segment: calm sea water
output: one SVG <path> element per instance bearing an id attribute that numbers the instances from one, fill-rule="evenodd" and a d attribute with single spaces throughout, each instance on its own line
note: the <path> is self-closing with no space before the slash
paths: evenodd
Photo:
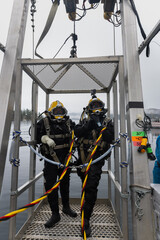
<path id="1" fill-rule="evenodd" d="M 0 216 L 6 215 L 9 211 L 10 197 L 11 173 L 11 168 L 12 166 L 9 161 L 9 152 L 12 139 L 12 135 L 10 137 L 7 157 L 3 184 L 2 193 L 0 197 Z M 19 179 L 19 187 L 24 184 L 28 180 L 29 172 L 29 161 L 30 151 L 28 147 L 20 147 L 20 156 Z M 79 178 L 76 174 L 72 174 L 71 177 L 70 193 L 70 197 L 80 198 L 81 192 L 81 183 Z M 100 182 L 98 194 L 98 198 L 107 198 L 107 176 L 103 174 Z M 9 221 L 0 222 L 0 240 L 8 240 Z M 28 130 L 30 125 L 28 122 L 24 123 L 24 121 L 21 125 L 21 131 L 22 131 L 21 135 L 25 140 L 29 140 Z M 149 141 L 151 144 L 153 152 L 155 152 L 155 146 L 156 138 L 160 133 L 156 130 L 149 134 Z M 40 197 L 43 193 L 43 179 L 41 178 L 36 184 L 36 198 Z M 17 231 L 21 227 L 23 222 L 27 217 L 26 211 L 17 215 Z M 17 208 L 22 206 L 28 203 L 27 198 L 27 191 L 21 195 L 18 200 L 18 204 Z M 37 173 L 42 172 L 44 162 L 37 159 Z M 152 183 L 153 176 L 152 178 L 152 172 L 154 161 L 149 161 L 150 178 Z M 104 170 L 107 166 L 107 162 L 105 167 L 104 165 Z M 12 128 L 10 132 L 12 133 Z"/>

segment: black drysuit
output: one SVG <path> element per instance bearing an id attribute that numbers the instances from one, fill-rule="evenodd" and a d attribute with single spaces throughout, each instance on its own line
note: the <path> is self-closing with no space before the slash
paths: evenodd
<path id="1" fill-rule="evenodd" d="M 91 216 L 97 197 L 98 187 L 101 176 L 102 170 L 102 168 L 105 162 L 105 159 L 103 159 L 98 162 L 94 164 L 92 164 L 89 170 L 88 174 L 87 183 L 85 189 L 84 215 L 84 218 L 89 220 Z M 99 135 L 101 130 L 103 127 L 105 116 L 98 117 L 98 124 L 97 123 L 97 118 L 96 115 L 94 119 L 86 120 L 85 118 L 81 123 L 76 125 L 74 129 L 75 131 L 75 135 L 78 139 L 79 142 L 83 142 L 83 146 L 85 157 L 87 157 L 89 153 L 88 151 L 90 148 L 92 144 L 92 142 L 95 142 Z M 100 156 L 109 149 L 110 145 L 113 141 L 114 137 L 114 128 L 111 120 L 107 121 L 106 122 L 106 130 L 103 131 L 101 144 L 97 149 L 93 157 L 93 160 L 99 157 Z M 78 168 L 77 173 L 80 177 L 83 183 L 86 174 L 79 169 Z M 79 155 L 79 164 L 83 163 L 81 152 L 79 147 L 78 151 Z M 101 125 L 100 128 L 98 125 Z"/>
<path id="2" fill-rule="evenodd" d="M 69 146 L 63 148 L 57 149 L 54 150 L 59 160 L 62 164 L 65 164 L 69 151 L 71 140 L 71 130 L 74 124 L 69 118 L 68 116 L 59 121 L 59 122 L 54 120 L 54 121 L 49 118 L 48 117 L 50 128 L 50 136 L 48 137 L 52 138 L 55 142 L 57 148 L 57 146 L 66 144 Z M 62 173 L 64 169 L 65 168 L 58 168 L 58 166 L 45 161 L 44 165 L 44 169 L 45 187 L 46 191 L 50 189 L 54 186 L 58 179 L 58 178 Z M 60 190 L 62 201 L 63 206 L 65 207 L 69 207 L 69 193 L 70 177 L 70 173 L 71 171 L 72 170 L 68 169 L 62 180 L 60 184 Z M 52 213 L 59 213 L 58 196 L 58 188 L 55 188 L 48 196 L 48 200 Z M 42 144 L 41 139 L 42 135 L 47 135 L 45 124 L 43 119 L 38 122 L 37 127 L 37 143 L 41 144 L 41 146 L 46 145 L 45 147 L 49 149 L 47 145 L 46 144 Z M 47 158 L 54 161 L 52 157 L 49 152 L 42 150 L 41 153 Z M 71 127 L 68 127 L 68 123 L 69 125 Z"/>

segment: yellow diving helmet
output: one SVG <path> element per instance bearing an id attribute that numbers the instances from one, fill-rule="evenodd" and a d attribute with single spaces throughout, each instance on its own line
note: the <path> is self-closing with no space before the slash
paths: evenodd
<path id="1" fill-rule="evenodd" d="M 49 109 L 47 110 L 51 113 L 51 117 L 52 116 L 56 119 L 62 119 L 67 115 L 67 111 L 65 107 L 64 106 L 60 101 L 56 100 L 57 101 L 52 102 Z"/>
<path id="2" fill-rule="evenodd" d="M 89 113 L 93 113 L 97 114 L 101 113 L 104 109 L 104 103 L 98 98 L 92 98 L 89 102 L 87 107 L 89 112 Z"/>

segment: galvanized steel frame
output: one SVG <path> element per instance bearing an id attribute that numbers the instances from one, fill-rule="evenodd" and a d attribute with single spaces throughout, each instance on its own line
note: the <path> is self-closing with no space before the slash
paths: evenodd
<path id="1" fill-rule="evenodd" d="M 69 69 L 73 63 L 74 64 L 78 66 L 82 71 L 102 88 L 101 90 L 97 90 L 97 93 L 104 93 L 109 92 L 113 82 L 116 77 L 118 73 L 118 67 L 116 68 L 110 81 L 110 85 L 106 88 L 103 83 L 102 83 L 81 64 L 83 64 L 88 63 L 86 64 L 101 63 L 114 63 L 118 64 L 120 56 L 110 56 L 108 57 L 100 57 L 80 58 L 52 59 L 30 59 L 32 60 L 25 59 L 21 59 L 21 64 L 22 62 L 23 69 L 42 89 L 43 90 L 48 94 L 60 94 L 65 93 L 63 94 L 78 93 L 90 93 L 90 90 L 77 90 L 79 89 L 73 90 L 60 90 L 50 89 L 51 87 L 53 88 L 57 82 L 59 82 L 61 78 L 65 75 L 66 71 L 62 72 L 52 84 L 49 88 L 46 88 L 38 78 L 29 68 L 27 65 L 31 66 L 32 65 L 46 65 L 63 64 L 68 65 Z"/>
<path id="2" fill-rule="evenodd" d="M 142 52 L 145 48 L 151 41 L 160 30 L 160 20 L 159 20 L 155 27 L 154 27 L 147 37 L 141 44 L 138 49 L 139 54 L 143 53 Z"/>
<path id="3" fill-rule="evenodd" d="M 120 133 L 127 133 L 126 120 L 126 110 L 125 112 L 126 100 L 125 96 L 126 90 L 125 86 L 124 71 L 124 60 L 123 57 L 119 63 L 119 103 L 120 123 Z M 129 235 L 129 230 L 128 211 L 128 199 L 123 197 L 121 200 L 121 202 L 122 212 L 121 210 L 122 219 L 121 223 L 123 235 L 124 239 L 128 239 Z M 128 194 L 128 168 L 126 167 L 122 168 L 121 169 L 121 194 L 123 194 L 125 196 L 129 195 Z M 126 140 L 125 138 L 120 135 L 120 162 L 124 162 L 128 163 L 129 159 L 127 159 L 126 152 L 127 145 Z"/>
<path id="4" fill-rule="evenodd" d="M 14 125 L 14 131 L 20 131 L 20 126 L 21 116 L 20 111 L 21 113 L 21 100 L 22 78 L 22 70 L 21 65 L 19 61 L 17 61 L 16 77 L 15 100 L 15 106 Z M 10 212 L 15 211 L 13 210 L 17 209 L 17 194 L 13 194 L 13 193 L 17 193 L 18 183 L 18 175 L 19 169 L 18 165 L 16 168 L 13 164 L 12 166 L 11 185 L 11 193 L 12 193 L 10 197 Z M 13 240 L 16 233 L 16 218 L 12 218 L 10 219 L 9 230 L 9 240 Z M 15 145 L 13 151 L 13 159 L 19 159 L 19 137 L 16 137 L 14 141 L 15 141 Z"/>
<path id="5" fill-rule="evenodd" d="M 154 231 L 152 215 L 152 211 L 153 211 L 151 203 L 151 192 L 147 192 L 143 200 L 143 209 L 144 215 L 140 222 L 135 215 L 137 209 L 135 203 L 136 200 L 135 185 L 140 186 L 145 186 L 148 190 L 150 187 L 150 183 L 148 165 L 147 156 L 145 155 L 139 154 L 136 147 L 134 147 L 132 140 L 132 132 L 141 130 L 136 126 L 135 121 L 139 113 L 143 118 L 144 116 L 144 108 L 140 106 L 135 108 L 131 107 L 127 108 L 127 115 L 128 131 L 131 143 L 131 150 L 130 179 L 131 184 L 133 187 L 131 192 L 132 206 L 133 233 L 133 239 L 137 240 L 154 239 Z M 137 34 L 136 23 L 136 17 L 133 11 L 129 0 L 124 0 L 121 2 L 122 22 L 122 39 L 124 55 L 124 66 L 125 70 L 124 74 L 125 76 L 125 83 L 127 87 L 127 91 L 126 94 L 127 98 L 126 107 L 131 105 L 128 103 L 137 102 L 143 103 L 142 86 L 141 81 L 140 66 L 138 50 Z"/>
<path id="6" fill-rule="evenodd" d="M 120 221 L 120 197 L 122 197 L 121 186 L 119 184 L 120 181 L 119 176 L 119 156 L 118 149 L 116 149 L 115 152 L 116 152 L 115 157 L 115 166 L 116 164 L 115 172 L 116 176 L 115 178 L 112 172 L 108 175 L 109 177 L 109 183 L 111 179 L 112 180 L 116 187 L 115 189 L 116 195 L 118 197 L 114 198 L 117 199 L 116 202 L 116 210 L 119 221 Z M 118 128 L 118 100 L 117 83 L 114 78 L 111 82 L 110 85 L 110 91 L 113 87 L 114 91 L 114 116 L 117 116 L 114 118 L 114 122 L 116 131 L 115 138 L 119 137 L 118 136 L 119 129 Z M 123 74 L 123 70 L 122 67 L 116 69 L 114 76 L 115 78 L 117 75 L 119 69 L 120 73 L 120 75 L 124 82 Z M 119 57 L 114 58 L 114 61 L 119 64 L 124 60 L 122 56 L 117 56 Z M 107 95 L 108 101 L 107 100 L 108 111 L 110 115 L 110 95 L 108 91 Z M 49 95 L 50 95 L 46 90 L 46 108 L 48 108 L 49 100 Z M 89 59 L 90 62 L 99 62 L 97 58 L 94 58 L 94 61 L 93 59 Z M 110 61 L 110 56 L 109 58 L 103 57 L 103 62 L 105 62 L 105 60 Z M 25 68 L 23 64 L 22 63 L 22 67 L 24 71 L 24 67 L 25 69 L 26 74 L 28 71 L 29 70 Z M 40 63 L 44 64 L 47 62 L 44 60 Z M 37 95 L 35 90 L 34 95 L 36 99 L 36 97 Z M 32 171 L 34 171 L 35 167 L 31 167 Z M 83 63 L 84 62 L 80 59 L 78 59 L 79 61 Z M 33 80 L 36 82 L 37 82 L 34 77 L 33 76 Z M 23 62 L 24 64 L 24 58 L 23 60 L 22 58 L 21 63 Z M 87 91 L 88 90 L 84 91 L 79 91 L 82 93 Z M 88 62 L 86 58 L 85 60 L 86 64 Z M 31 219 L 31 214 L 30 212 L 29 218 Z M 127 211 L 127 207 L 123 210 L 126 211 Z M 34 64 L 34 60 L 32 60 L 33 66 Z M 111 190 L 111 186 L 109 186 L 110 192 Z M 128 218 L 128 216 L 124 214 L 125 217 Z M 127 232 L 128 230 L 128 228 L 126 224 L 126 226 Z M 54 63 L 51 61 L 49 62 L 52 64 Z M 36 111 L 34 107 L 33 111 Z M 127 222 L 127 219 L 123 221 Z M 117 188 L 118 184 L 120 187 Z M 66 63 L 67 61 L 69 59 L 66 59 Z M 29 71 L 29 76 L 30 74 L 30 69 Z M 55 64 L 57 62 L 55 61 L 54 61 Z M 123 66 L 122 62 L 121 65 L 122 66 Z M 104 91 L 100 91 L 98 92 L 102 92 Z M 71 93 L 71 90 L 70 92 L 67 93 Z M 74 60 L 71 61 L 74 62 Z M 89 93 L 91 92 L 89 91 L 88 91 Z M 108 173 L 110 172 L 108 171 L 107 171 Z M 33 196 L 32 199 L 33 201 Z M 119 201 L 118 199 L 119 197 Z"/>
<path id="7" fill-rule="evenodd" d="M 17 62 L 17 58 L 21 58 L 22 50 L 23 46 L 24 36 L 26 25 L 27 16 L 29 5 L 29 0 L 14 0 L 13 8 L 10 23 L 10 27 L 8 33 L 7 41 L 4 56 L 1 70 L 0 81 L 0 102 L 1 110 L 2 114 L 0 116 L 0 120 L 1 124 L 0 129 L 0 193 L 1 193 L 5 164 L 7 149 L 11 123 L 13 115 L 13 108 L 15 101 L 15 87 Z"/>
<path id="8" fill-rule="evenodd" d="M 114 132 L 114 139 L 118 139 L 119 137 L 118 119 L 118 94 L 117 85 L 117 81 L 114 81 L 113 86 L 113 110 Z M 114 149 L 114 167 L 115 181 L 120 182 L 119 165 L 119 146 L 117 145 Z M 115 200 L 114 198 L 115 206 L 115 210 L 117 217 L 120 223 L 120 200 L 119 191 L 118 193 L 117 188 L 115 188 Z"/>
<path id="9" fill-rule="evenodd" d="M 0 190 L 1 192 L 7 147 L 9 133 L 13 108 L 14 103 L 19 103 L 16 108 L 17 116 L 15 119 L 15 128 L 19 129 L 20 103 L 15 98 L 15 76 L 17 79 L 17 85 L 21 77 L 20 63 L 17 62 L 17 58 L 21 58 L 24 34 L 29 1 L 27 0 L 14 0 L 13 11 L 11 21 L 2 68 L 0 83 L 1 87 L 4 86 L 0 90 L 0 104 L 2 109 L 0 119 L 1 124 L 0 137 L 0 159 L 2 159 L 0 163 Z M 134 15 L 128 0 L 123 0 L 121 3 L 122 17 L 122 36 L 124 49 L 124 68 L 123 66 L 123 57 L 102 57 L 94 59 L 95 58 L 81 58 L 67 59 L 67 62 L 72 64 L 73 62 L 78 64 L 98 61 L 99 62 L 115 62 L 119 63 L 119 73 L 120 85 L 119 89 L 120 93 L 120 128 L 121 132 L 124 132 L 126 128 L 125 123 L 125 110 L 124 106 L 128 103 L 134 101 L 143 102 L 138 51 L 136 31 L 136 24 Z M 151 218 L 152 210 L 150 194 L 147 193 L 143 201 L 144 216 L 140 222 L 135 216 L 135 192 L 131 191 L 132 199 L 133 229 L 134 239 L 138 240 L 149 239 L 153 239 L 153 223 Z M 132 145 L 132 169 L 131 184 L 143 185 L 149 188 L 150 186 L 146 157 L 139 155 L 134 147 Z M 33 80 L 38 83 L 46 93 L 46 106 L 48 106 L 50 93 L 91 93 L 88 90 L 84 91 L 50 91 L 46 90 L 36 78 L 28 72 L 27 64 L 45 64 L 43 63 L 52 64 L 55 62 L 61 64 L 66 64 L 66 59 L 40 59 L 36 60 L 22 59 L 21 62 L 23 68 Z M 128 131 L 131 140 L 132 131 L 137 131 L 139 130 L 134 124 L 135 119 L 137 114 L 145 115 L 143 108 L 130 108 L 127 110 L 128 126 Z M 123 230 L 124 239 L 128 240 L 128 228 L 126 229 L 128 213 L 128 199 L 122 198 L 122 223 L 125 223 L 126 225 L 122 226 Z M 128 191 L 127 180 L 127 169 L 122 169 L 121 180 L 121 187 L 118 187 L 120 193 L 125 195 Z M 126 161 L 126 147 L 123 139 L 121 137 L 121 161 Z M 15 220 L 11 220 L 10 230 L 12 233 L 9 240 L 14 239 L 14 232 Z M 13 194 L 11 197 L 11 209 L 16 208 L 16 198 L 18 197 Z M 30 178 L 34 183 L 35 176 L 33 172 L 36 166 L 32 166 L 30 173 Z M 16 177 L 18 181 L 18 169 L 12 169 L 12 179 Z M 109 91 L 114 86 L 111 84 L 110 88 L 99 92 L 107 92 L 108 105 L 110 97 Z M 17 191 L 17 182 L 11 186 L 12 193 Z M 114 183 L 119 182 L 119 177 L 115 175 L 115 177 L 110 178 Z M 18 141 L 17 144 L 17 151 L 15 148 L 15 157 L 18 158 Z M 20 31 L 18 32 L 14 31 L 15 25 Z M 110 182 L 109 181 L 109 197 L 111 189 Z M 36 109 L 34 105 L 33 110 L 36 115 Z M 117 106 L 115 106 L 115 114 L 117 114 Z M 115 98 L 115 102 L 117 102 L 117 95 Z M 108 165 L 110 172 L 110 162 Z M 112 80 L 114 83 L 115 75 Z M 6 77 L 7 81 L 3 81 Z M 7 92 L 3 90 L 7 88 Z M 123 74 L 123 67 L 125 70 Z M 127 95 L 126 99 L 123 97 Z M 132 50 L 130 47 L 132 44 Z M 125 84 L 127 87 L 125 90 Z M 108 175 L 112 176 L 112 173 Z"/>

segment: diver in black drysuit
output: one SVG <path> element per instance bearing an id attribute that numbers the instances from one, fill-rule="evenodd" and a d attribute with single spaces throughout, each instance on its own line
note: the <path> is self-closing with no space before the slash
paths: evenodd
<path id="1" fill-rule="evenodd" d="M 111 119 L 107 118 L 105 114 L 107 112 L 104 108 L 104 104 L 101 100 L 94 97 L 89 103 L 87 108 L 88 118 L 83 119 L 81 122 L 74 127 L 75 135 L 78 139 L 79 146 L 78 150 L 79 160 L 79 164 L 85 164 L 84 158 L 86 160 L 91 153 L 94 147 L 94 143 L 98 137 L 103 127 L 106 127 L 106 130 L 103 131 L 101 141 L 93 157 L 93 160 L 99 157 L 110 148 L 110 144 L 113 142 L 114 136 L 114 129 L 113 124 Z M 84 210 L 84 228 L 86 232 L 87 237 L 91 235 L 91 230 L 89 222 L 95 203 L 97 196 L 98 187 L 102 172 L 102 168 L 105 162 L 105 159 L 103 159 L 98 162 L 94 164 L 92 164 L 89 170 L 88 175 L 87 181 L 85 189 L 85 200 L 83 208 Z M 83 183 L 85 177 L 85 173 L 83 169 L 78 168 L 77 173 L 80 177 Z"/>
<path id="2" fill-rule="evenodd" d="M 62 107 L 60 106 L 62 103 L 58 101 L 52 103 L 53 108 L 50 106 L 49 113 L 45 119 L 41 119 L 37 124 L 37 143 L 41 144 L 41 153 L 47 158 L 54 161 L 58 161 L 63 164 L 66 164 L 67 157 L 69 152 L 71 140 L 71 131 L 75 124 L 69 118 L 66 114 L 67 113 L 63 114 L 60 112 Z M 73 211 L 70 207 L 69 202 L 69 197 L 70 175 L 71 169 L 69 168 L 60 183 L 60 190 L 63 208 L 62 211 L 66 214 L 72 217 L 76 217 L 77 213 Z M 53 187 L 62 173 L 64 169 L 45 161 L 44 166 L 45 189 L 47 191 Z M 58 199 L 58 188 L 55 188 L 48 196 L 48 200 L 52 213 L 51 218 L 45 223 L 45 227 L 51 227 L 60 220 L 59 208 Z M 58 117 L 56 118 L 57 114 L 56 116 L 55 112 L 58 111 Z M 58 107 L 56 102 L 59 103 Z M 60 110 L 57 110 L 59 106 Z M 60 119 L 61 114 L 63 115 Z"/>

